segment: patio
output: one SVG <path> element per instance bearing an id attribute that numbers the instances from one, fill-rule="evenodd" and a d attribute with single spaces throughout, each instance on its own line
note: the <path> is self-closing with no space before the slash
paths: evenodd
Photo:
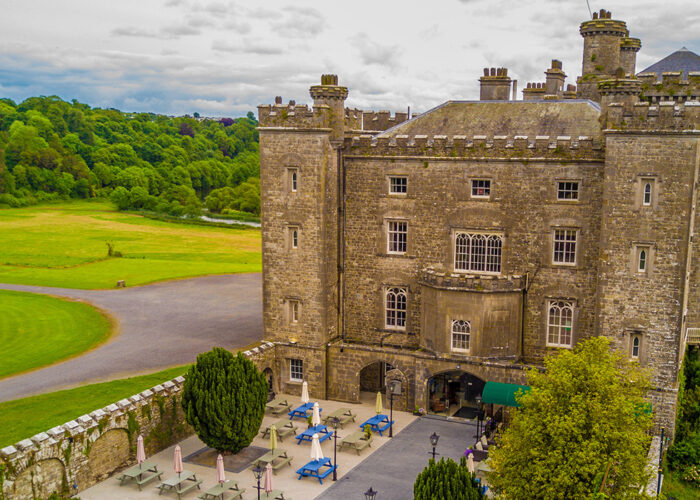
<path id="1" fill-rule="evenodd" d="M 333 484 L 332 474 L 325 478 L 322 485 L 316 478 L 304 478 L 299 480 L 296 471 L 310 461 L 311 444 L 307 442 L 299 444 L 291 434 L 278 441 L 278 449 L 284 449 L 292 460 L 290 465 L 277 470 L 273 481 L 274 489 L 284 492 L 285 499 L 309 500 L 317 497 Z M 82 500 L 139 500 L 177 498 L 176 494 L 164 492 L 160 497 L 158 488 L 160 481 L 156 480 L 144 486 L 141 492 L 134 483 L 120 486 L 119 472 L 100 483 L 80 493 Z M 195 488 L 183 495 L 183 499 L 194 499 L 216 484 L 216 469 L 214 463 L 210 466 L 200 465 L 203 461 L 196 456 L 205 446 L 195 435 L 179 443 L 185 460 L 184 469 L 193 473 L 198 480 L 202 480 L 201 491 Z M 341 439 L 358 431 L 361 423 L 375 415 L 373 394 L 363 392 L 361 405 L 334 401 L 316 400 L 327 415 L 344 407 L 351 409 L 357 416 L 354 422 L 347 422 L 343 428 L 338 427 L 338 446 Z M 387 430 L 382 436 L 374 432 L 371 445 L 364 448 L 359 454 L 352 448 L 338 449 L 338 480 L 389 441 Z M 244 499 L 257 499 L 256 482 L 251 466 L 239 472 L 229 472 L 236 467 L 226 465 L 226 479 L 238 482 L 240 488 L 245 488 Z M 174 476 L 173 465 L 174 445 L 155 455 L 147 457 L 148 461 L 154 463 L 162 473 L 163 480 Z M 250 446 L 269 450 L 269 438 L 263 438 L 261 434 L 268 426 L 284 418 L 286 414 L 274 416 L 266 411 L 260 431 Z M 393 414 L 395 435 L 416 419 L 412 414 L 395 410 Z M 334 438 L 324 440 L 321 446 L 324 455 L 332 459 Z M 307 429 L 306 420 L 296 418 L 292 420 L 297 428 L 297 435 Z M 299 396 L 278 395 L 285 398 L 293 408 L 300 404 Z M 385 414 L 389 414 L 388 401 L 384 401 Z M 192 456 L 199 464 L 188 460 Z M 360 499 L 362 491 L 355 492 Z M 251 460 L 258 457 L 253 452 Z"/>

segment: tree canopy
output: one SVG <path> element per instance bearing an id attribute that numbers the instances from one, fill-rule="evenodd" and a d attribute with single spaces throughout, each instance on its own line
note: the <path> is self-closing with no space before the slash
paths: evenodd
<path id="1" fill-rule="evenodd" d="M 438 461 L 431 459 L 428 466 L 418 475 L 414 484 L 414 500 L 479 500 L 484 498 L 480 485 L 475 478 L 469 471 L 466 464 L 466 459 L 462 457 L 459 464 L 449 458 L 442 458 Z"/>
<path id="2" fill-rule="evenodd" d="M 645 469 L 650 438 L 651 415 L 645 410 L 648 406 L 644 398 L 649 388 L 648 375 L 621 353 L 611 350 L 609 338 L 597 337 L 580 343 L 573 351 L 566 350 L 545 359 L 545 371 L 533 370 L 527 374 L 531 390 L 517 396 L 521 406 L 515 413 L 498 446 L 490 452 L 493 471 L 488 480 L 495 491 L 510 499 L 581 498 L 594 498 L 602 488 L 603 498 L 644 498 L 638 488 L 647 483 L 648 473 Z"/>
<path id="3" fill-rule="evenodd" d="M 123 209 L 145 209 L 178 215 L 199 210 L 212 191 L 224 188 L 233 189 L 232 196 L 220 210 L 233 209 L 259 214 L 259 152 L 257 122 L 251 112 L 244 118 L 218 120 L 187 117 L 171 117 L 149 113 L 126 113 L 111 109 L 92 108 L 75 100 L 69 103 L 55 96 L 47 97 L 30 97 L 19 105 L 8 99 L 0 99 L 0 204 L 18 206 L 59 198 L 111 197 L 118 188 L 122 188 L 112 199 Z"/>

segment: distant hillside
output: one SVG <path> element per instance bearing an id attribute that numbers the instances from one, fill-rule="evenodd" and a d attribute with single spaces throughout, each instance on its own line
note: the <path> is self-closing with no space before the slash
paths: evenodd
<path id="1" fill-rule="evenodd" d="M 213 120 L 187 117 L 170 117 L 148 113 L 124 113 L 117 110 L 93 108 L 74 100 L 68 103 L 55 96 L 29 98 L 19 105 L 8 99 L 0 99 L 0 206 L 22 206 L 53 199 L 109 197 L 122 209 L 142 209 L 178 215 L 199 213 L 203 203 L 216 212 L 238 210 L 259 214 L 259 152 L 257 122 L 251 112 L 245 118 Z"/>

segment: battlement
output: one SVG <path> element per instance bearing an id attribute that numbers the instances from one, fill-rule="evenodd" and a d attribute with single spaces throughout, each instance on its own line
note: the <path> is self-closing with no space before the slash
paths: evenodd
<path id="1" fill-rule="evenodd" d="M 260 123 L 260 127 L 310 128 L 330 128 L 331 109 L 325 105 L 316 106 L 310 109 L 307 105 L 296 105 L 294 101 L 290 101 L 287 105 L 282 104 L 281 99 L 273 105 L 262 105 L 258 106 L 258 119 Z"/>
<path id="2" fill-rule="evenodd" d="M 521 275 L 504 275 L 500 276 L 445 272 L 444 269 L 436 269 L 428 267 L 423 270 L 420 277 L 421 284 L 427 285 L 433 288 L 452 290 L 466 290 L 483 293 L 496 292 L 510 292 L 521 291 L 525 287 L 526 281 L 525 277 Z"/>
<path id="3" fill-rule="evenodd" d="M 408 120 L 408 114 L 403 112 L 396 112 L 394 116 L 392 116 L 390 111 L 386 110 L 380 111 L 366 111 L 362 112 L 363 119 L 362 126 L 357 128 L 360 129 L 370 131 L 383 131 Z"/>
<path id="4" fill-rule="evenodd" d="M 683 80 L 681 72 L 663 72 L 660 81 L 655 73 L 651 72 L 649 73 L 642 73 L 636 76 L 641 83 L 643 98 L 653 103 L 669 100 L 679 102 L 700 100 L 700 72 L 689 72 L 686 80 Z"/>
<path id="5" fill-rule="evenodd" d="M 620 40 L 620 49 L 625 50 L 637 52 L 641 49 L 641 39 L 627 37 Z"/>
<path id="6" fill-rule="evenodd" d="M 611 17 L 611 12 L 604 9 L 601 9 L 599 13 L 594 13 L 592 20 L 582 22 L 580 26 L 580 34 L 584 37 L 598 35 L 610 35 L 624 37 L 628 36 L 629 32 L 624 21 L 614 20 Z"/>
<path id="7" fill-rule="evenodd" d="M 651 104 L 647 102 L 638 102 L 629 107 L 619 103 L 612 103 L 608 105 L 606 126 L 607 130 L 630 131 L 648 131 L 700 133 L 700 101 L 690 101 L 680 104 L 670 101 L 665 101 L 657 104 Z"/>
<path id="8" fill-rule="evenodd" d="M 603 152 L 600 142 L 589 137 L 582 136 L 575 138 L 568 136 L 557 136 L 559 137 L 518 135 L 510 136 L 493 136 L 477 135 L 470 137 L 459 135 L 450 137 L 443 135 L 428 136 L 424 135 L 387 137 L 367 135 L 345 139 L 346 155 L 369 156 L 409 156 L 463 158 L 501 158 L 505 159 L 516 158 L 548 158 L 560 160 L 575 159 L 585 159 L 602 160 Z"/>

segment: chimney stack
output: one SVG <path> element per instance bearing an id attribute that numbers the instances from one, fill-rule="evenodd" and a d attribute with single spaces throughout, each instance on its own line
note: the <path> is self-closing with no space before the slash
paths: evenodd
<path id="1" fill-rule="evenodd" d="M 512 79 L 508 77 L 506 68 L 484 68 L 484 75 L 480 79 L 480 100 L 509 100 Z"/>

